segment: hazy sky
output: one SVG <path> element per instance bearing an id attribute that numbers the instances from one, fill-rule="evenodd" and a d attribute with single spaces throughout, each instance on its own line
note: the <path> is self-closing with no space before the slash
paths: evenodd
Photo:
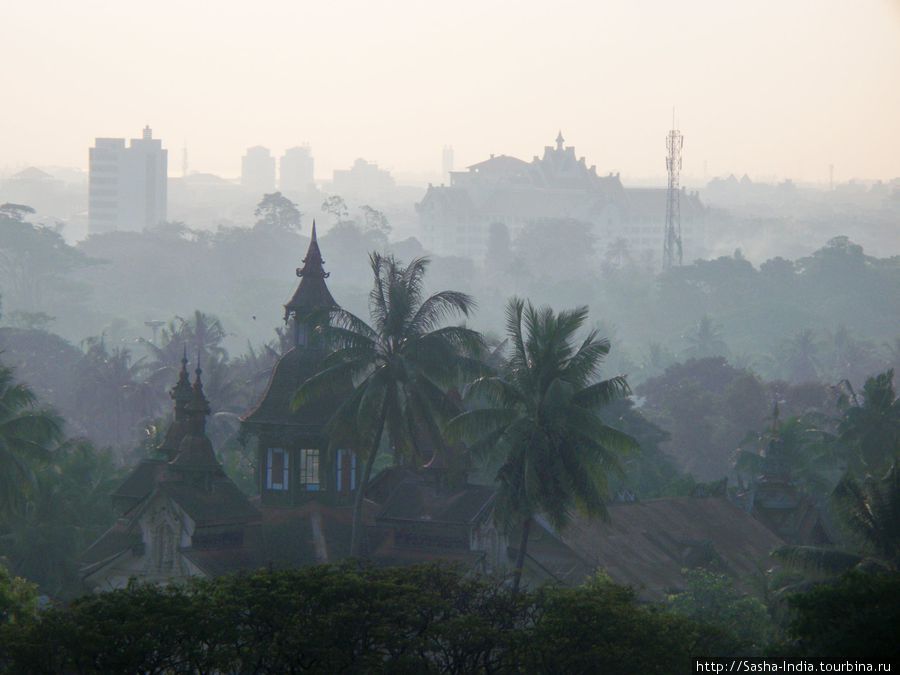
<path id="1" fill-rule="evenodd" d="M 454 145 L 457 168 L 500 152 L 528 159 L 552 142 L 558 130 L 601 172 L 621 171 L 624 176 L 663 175 L 664 140 L 674 104 L 685 139 L 685 172 L 700 177 L 733 172 L 826 181 L 830 162 L 838 179 L 900 177 L 900 0 L 724 0 L 542 1 L 460 0 L 196 1 L 2 0 L 4 29 L 0 47 L 0 166 L 60 164 L 87 167 L 87 148 L 96 136 L 137 136 L 147 122 L 170 150 L 170 174 L 179 175 L 182 144 L 187 141 L 192 169 L 236 176 L 245 147 L 261 143 L 279 154 L 287 147 L 309 141 L 322 179 L 361 156 L 400 173 L 439 171 L 442 145 Z"/>

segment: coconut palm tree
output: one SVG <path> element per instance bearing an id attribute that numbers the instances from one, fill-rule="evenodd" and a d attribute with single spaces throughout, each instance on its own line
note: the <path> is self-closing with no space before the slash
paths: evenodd
<path id="1" fill-rule="evenodd" d="M 821 368 L 818 357 L 820 347 L 813 330 L 807 328 L 799 331 L 782 346 L 780 357 L 782 367 L 787 373 L 792 381 L 796 383 L 814 382 L 818 380 Z"/>
<path id="2" fill-rule="evenodd" d="M 34 461 L 48 458 L 51 448 L 62 439 L 62 421 L 52 413 L 38 408 L 36 397 L 26 385 L 15 381 L 13 370 L 0 364 L 0 514 L 6 514 L 21 501 L 28 485 L 34 481 L 33 465 Z"/>
<path id="3" fill-rule="evenodd" d="M 228 354 L 222 344 L 228 334 L 217 317 L 196 310 L 190 319 L 177 316 L 168 322 L 160 331 L 159 345 L 145 339 L 139 340 L 147 350 L 150 359 L 144 368 L 148 371 L 147 380 L 159 393 L 161 402 L 166 400 L 164 393 L 170 382 L 176 380 L 184 349 L 193 354 L 198 354 L 204 363 L 213 358 L 223 362 L 228 361 Z"/>
<path id="4" fill-rule="evenodd" d="M 832 503 L 838 516 L 851 540 L 847 548 L 829 548 L 806 546 L 787 546 L 776 550 L 773 555 L 791 566 L 825 576 L 837 575 L 855 567 L 872 567 L 897 572 L 900 568 L 900 473 L 895 462 L 883 477 L 876 479 L 869 475 L 861 484 L 849 473 L 839 482 L 832 496 Z"/>
<path id="5" fill-rule="evenodd" d="M 156 406 L 152 386 L 140 377 L 145 368 L 143 359 L 133 360 L 130 350 L 117 347 L 108 350 L 104 336 L 87 338 L 84 342 L 87 349 L 77 371 L 76 402 L 75 410 L 80 421 L 96 441 L 121 447 L 132 442 L 140 424 L 153 413 Z"/>
<path id="6" fill-rule="evenodd" d="M 866 469 L 874 473 L 882 470 L 900 455 L 900 400 L 896 396 L 893 384 L 893 369 L 869 378 L 864 384 L 861 404 L 853 393 L 850 398 L 841 399 L 846 408 L 838 428 L 841 439 L 858 449 L 860 458 Z"/>
<path id="7" fill-rule="evenodd" d="M 597 413 L 598 407 L 630 393 L 624 375 L 594 382 L 601 363 L 611 346 L 593 330 L 578 344 L 575 337 L 588 317 L 586 307 L 556 314 L 549 308 L 536 309 L 529 303 L 513 297 L 507 308 L 507 332 L 513 349 L 510 358 L 497 374 L 478 378 L 467 388 L 467 399 L 487 402 L 487 406 L 462 413 L 449 423 L 450 434 L 471 444 L 469 449 L 477 455 L 502 457 L 502 463 L 497 473 L 498 490 L 494 514 L 503 529 L 521 528 L 513 585 L 519 587 L 532 521 L 536 514 L 544 514 L 555 528 L 564 528 L 576 506 L 590 514 L 606 517 L 607 474 L 619 470 L 618 455 L 637 446 L 631 437 L 604 424 Z"/>
<path id="8" fill-rule="evenodd" d="M 446 391 L 463 376 L 474 373 L 479 363 L 470 356 L 484 348 L 480 333 L 461 326 L 441 326 L 447 319 L 457 316 L 467 317 L 476 305 L 469 295 L 454 291 L 442 291 L 425 298 L 424 277 L 429 260 L 418 257 L 405 266 L 393 257 L 372 253 L 369 259 L 375 283 L 369 297 L 371 325 L 344 309 L 332 314 L 331 324 L 320 329 L 334 351 L 324 359 L 321 371 L 302 384 L 293 399 L 296 407 L 320 396 L 339 391 L 352 381 L 352 391 L 333 415 L 325 430 L 334 448 L 350 443 L 365 455 L 365 465 L 355 498 L 351 542 L 351 555 L 360 556 L 362 540 L 361 515 L 364 496 L 385 431 L 396 458 L 412 464 L 421 463 L 427 450 L 420 447 L 423 435 L 439 447 L 442 442 L 439 425 L 459 410 Z"/>

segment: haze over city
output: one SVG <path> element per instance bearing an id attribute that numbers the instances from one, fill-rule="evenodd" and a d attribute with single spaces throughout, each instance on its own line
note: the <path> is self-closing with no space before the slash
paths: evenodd
<path id="1" fill-rule="evenodd" d="M 665 176 L 659 150 L 674 109 L 688 142 L 683 173 L 695 181 L 731 173 L 827 183 L 831 164 L 838 179 L 888 179 L 900 174 L 900 5 L 893 0 L 767 0 L 745 4 L 698 0 L 623 3 L 466 1 L 450 4 L 411 2 L 162 2 L 154 3 L 36 0 L 4 4 L 6 64 L 0 73 L 0 85 L 14 103 L 0 113 L 0 169 L 36 165 L 86 167 L 86 148 L 96 136 L 129 136 L 146 123 L 176 152 L 187 142 L 192 169 L 236 177 L 243 149 L 258 143 L 279 151 L 306 141 L 312 144 L 322 178 L 361 156 L 420 181 L 439 177 L 440 147 L 454 145 L 458 167 L 473 163 L 492 152 L 529 158 L 559 128 L 603 174 L 611 171 L 639 179 Z"/>
<path id="2" fill-rule="evenodd" d="M 0 511 L 0 673 L 519 673 L 890 672 L 900 616 L 900 0 L 599 0 L 474 0 L 194 1 L 4 0 L 0 46 Z"/>

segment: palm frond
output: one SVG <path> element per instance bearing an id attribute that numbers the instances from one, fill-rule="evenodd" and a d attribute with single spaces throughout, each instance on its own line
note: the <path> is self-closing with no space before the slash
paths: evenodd
<path id="1" fill-rule="evenodd" d="M 419 334 L 432 330 L 445 320 L 461 315 L 468 317 L 477 305 L 473 297 L 465 293 L 454 291 L 442 291 L 432 295 L 424 301 L 409 322 L 409 328 L 412 333 Z"/>
<path id="2" fill-rule="evenodd" d="M 631 391 L 626 378 L 622 376 L 615 377 L 592 384 L 582 389 L 574 395 L 573 402 L 584 407 L 593 408 L 603 406 L 630 395 Z"/>
<path id="3" fill-rule="evenodd" d="M 506 428 L 519 416 L 514 410 L 507 408 L 482 408 L 465 412 L 451 419 L 446 426 L 447 435 L 450 440 L 468 443 L 475 443 L 484 437 Z"/>

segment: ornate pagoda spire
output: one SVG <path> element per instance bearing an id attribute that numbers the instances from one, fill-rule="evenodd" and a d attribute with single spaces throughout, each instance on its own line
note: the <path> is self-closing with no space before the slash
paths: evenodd
<path id="1" fill-rule="evenodd" d="M 556 149 L 561 152 L 564 148 L 564 139 L 561 131 L 560 129 L 557 137 L 556 140 Z"/>
<path id="2" fill-rule="evenodd" d="M 327 322 L 328 313 L 339 308 L 328 288 L 325 280 L 330 276 L 324 269 L 324 263 L 317 239 L 315 220 L 312 226 L 311 240 L 302 266 L 295 271 L 301 281 L 291 300 L 285 306 L 285 321 L 293 321 L 293 337 L 294 347 L 306 346 L 314 342 L 314 329 Z"/>
<path id="3" fill-rule="evenodd" d="M 207 418 L 211 411 L 210 405 L 203 391 L 202 376 L 198 355 L 198 363 L 195 373 L 195 378 L 192 388 L 191 400 L 186 407 L 188 432 L 179 445 L 178 454 L 169 464 L 182 472 L 191 472 L 208 475 L 223 474 L 222 470 L 215 456 L 211 442 L 206 434 L 205 426 Z"/>
<path id="4" fill-rule="evenodd" d="M 179 378 L 176 384 L 170 391 L 170 396 L 175 403 L 175 409 L 176 419 L 183 419 L 185 416 L 185 409 L 191 399 L 192 391 L 187 369 L 188 359 L 185 344 L 181 364 L 181 369 L 179 374 Z"/>
<path id="5" fill-rule="evenodd" d="M 296 274 L 301 280 L 299 285 L 292 298 L 285 306 L 285 321 L 292 316 L 302 315 L 314 310 L 333 309 L 338 307 L 329 290 L 325 281 L 330 275 L 324 268 L 324 261 L 317 240 L 316 225 L 313 221 L 311 240 L 306 255 L 302 260 L 303 266 L 296 269 Z"/>
<path id="6" fill-rule="evenodd" d="M 170 390 L 169 394 L 174 403 L 174 422 L 169 426 L 163 441 L 157 449 L 163 453 L 171 460 L 177 455 L 179 446 L 182 440 L 188 432 L 188 413 L 187 409 L 193 396 L 187 369 L 188 360 L 185 345 L 178 381 Z"/>
<path id="7" fill-rule="evenodd" d="M 206 417 L 210 414 L 211 410 L 209 402 L 204 393 L 202 381 L 202 369 L 201 371 L 198 355 L 198 363 L 195 373 L 195 379 L 192 388 L 192 394 L 191 399 L 186 408 L 189 416 L 190 428 L 191 433 L 197 435 L 205 434 Z"/>

